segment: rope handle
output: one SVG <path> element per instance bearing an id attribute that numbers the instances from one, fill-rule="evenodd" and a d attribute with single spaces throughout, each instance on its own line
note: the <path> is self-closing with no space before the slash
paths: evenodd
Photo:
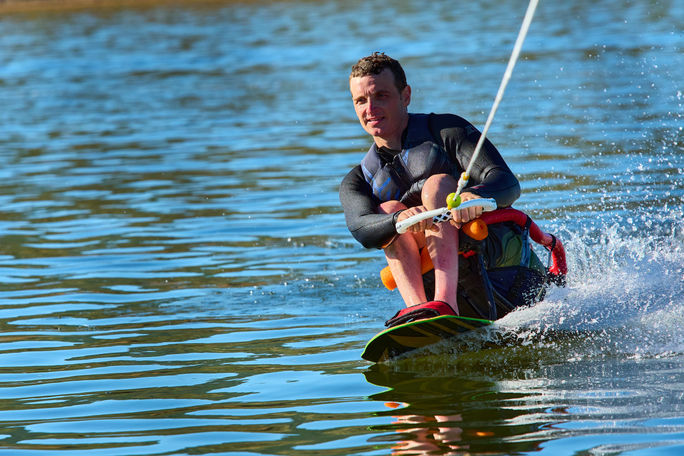
<path id="1" fill-rule="evenodd" d="M 481 206 L 484 212 L 489 212 L 497 209 L 497 204 L 495 199 L 491 198 L 479 198 L 463 202 L 453 208 L 445 207 L 424 212 L 417 214 L 399 222 L 396 225 L 396 229 L 397 233 L 402 234 L 406 232 L 409 227 L 420 222 L 428 219 L 432 219 L 434 224 L 448 221 L 452 219 L 451 209 L 467 209 L 473 207 Z"/>

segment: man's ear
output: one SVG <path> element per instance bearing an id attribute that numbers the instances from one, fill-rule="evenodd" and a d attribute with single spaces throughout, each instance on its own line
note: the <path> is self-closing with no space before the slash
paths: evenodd
<path id="1" fill-rule="evenodd" d="M 410 103 L 411 97 L 411 88 L 408 84 L 402 91 L 401 96 L 404 107 L 408 107 Z"/>

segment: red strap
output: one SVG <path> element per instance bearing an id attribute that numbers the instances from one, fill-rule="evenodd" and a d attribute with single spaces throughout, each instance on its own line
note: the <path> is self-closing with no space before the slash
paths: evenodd
<path id="1" fill-rule="evenodd" d="M 542 245 L 551 251 L 552 264 L 548 271 L 553 275 L 558 276 L 565 276 L 567 273 L 567 267 L 565 251 L 561 241 L 554 236 L 541 230 L 536 223 L 532 221 L 528 215 L 518 210 L 511 208 L 505 208 L 490 212 L 483 213 L 480 218 L 487 224 L 506 222 L 513 222 L 524 228 L 527 223 L 530 223 L 529 230 L 530 238 L 537 243 Z"/>

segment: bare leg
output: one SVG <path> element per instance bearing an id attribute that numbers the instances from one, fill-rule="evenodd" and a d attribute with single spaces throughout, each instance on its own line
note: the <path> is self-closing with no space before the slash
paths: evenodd
<path id="1" fill-rule="evenodd" d="M 457 301 L 458 269 L 458 229 L 448 223 L 440 223 L 437 231 L 425 231 L 426 243 L 435 268 L 435 300 L 443 301 L 449 304 L 457 315 L 459 315 Z M 422 195 L 423 204 L 429 209 L 434 209 L 446 206 L 446 196 L 457 188 L 457 182 L 453 177 L 445 174 L 441 174 L 430 177 L 423 186 Z"/>
<path id="2" fill-rule="evenodd" d="M 407 232 L 397 237 L 392 243 L 384 248 L 387 261 L 399 291 L 406 305 L 410 306 L 427 301 L 420 268 L 420 248 L 425 245 L 425 237 L 421 234 Z M 380 205 L 379 209 L 380 213 L 393 213 L 407 207 L 397 201 L 388 201 Z"/>

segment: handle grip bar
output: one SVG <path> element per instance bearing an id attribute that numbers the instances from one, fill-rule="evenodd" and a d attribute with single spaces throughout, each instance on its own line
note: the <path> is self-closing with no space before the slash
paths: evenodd
<path id="1" fill-rule="evenodd" d="M 396 226 L 397 233 L 402 234 L 406 232 L 409 227 L 424 220 L 432 218 L 434 223 L 446 222 L 452 219 L 451 209 L 445 207 L 436 209 L 420 213 L 410 217 L 397 223 Z M 463 202 L 458 206 L 453 208 L 453 210 L 467 209 L 473 207 L 481 206 L 484 212 L 489 212 L 497 209 L 497 204 L 495 199 L 491 198 L 478 198 Z"/>

